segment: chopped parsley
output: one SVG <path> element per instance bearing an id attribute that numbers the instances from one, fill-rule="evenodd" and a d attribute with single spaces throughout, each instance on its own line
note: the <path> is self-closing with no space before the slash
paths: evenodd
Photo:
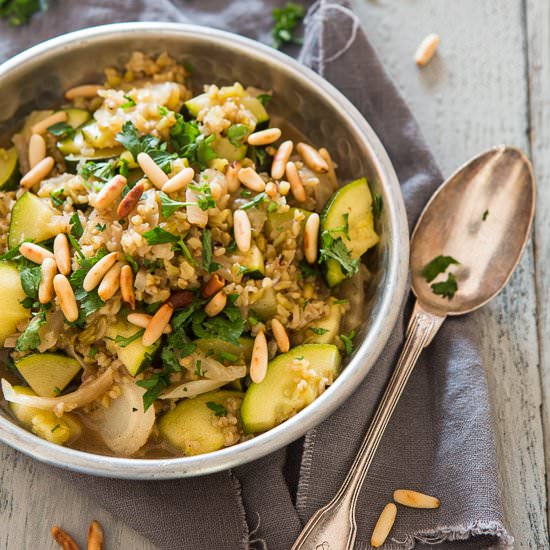
<path id="1" fill-rule="evenodd" d="M 317 276 L 318 273 L 314 266 L 313 266 L 304 260 L 301 260 L 298 266 L 300 270 L 302 275 L 304 278 Z"/>
<path id="2" fill-rule="evenodd" d="M 163 106 L 159 106 L 158 108 L 158 112 L 160 116 L 167 116 L 170 112 L 170 111 L 167 107 Z"/>
<path id="3" fill-rule="evenodd" d="M 132 335 L 128 337 L 125 337 L 121 335 L 117 335 L 113 340 L 119 347 L 124 348 L 133 342 L 139 339 L 144 334 L 145 330 L 142 328 Z"/>
<path id="4" fill-rule="evenodd" d="M 227 416 L 227 412 L 226 408 L 222 405 L 218 403 L 210 401 L 206 403 L 206 405 L 209 409 L 213 411 L 216 417 L 220 417 Z"/>
<path id="5" fill-rule="evenodd" d="M 95 229 L 101 232 L 105 231 L 107 226 L 106 224 L 98 224 L 100 223 L 96 224 Z"/>
<path id="6" fill-rule="evenodd" d="M 69 223 L 71 226 L 70 232 L 72 236 L 78 239 L 83 235 L 84 231 L 78 212 L 75 211 L 71 216 L 69 220 Z"/>
<path id="7" fill-rule="evenodd" d="M 139 270 L 139 266 L 135 259 L 131 256 L 131 255 L 127 254 L 125 255 L 125 259 L 131 267 L 134 273 L 137 273 Z"/>
<path id="8" fill-rule="evenodd" d="M 341 341 L 342 341 L 346 355 L 350 355 L 353 350 L 353 339 L 356 335 L 356 331 L 352 330 L 348 335 L 342 334 L 339 336 Z"/>
<path id="9" fill-rule="evenodd" d="M 20 275 L 21 285 L 26 295 L 33 300 L 37 298 L 41 277 L 41 266 L 31 267 L 25 268 L 20 271 Z"/>
<path id="10" fill-rule="evenodd" d="M 197 192 L 197 204 L 201 210 L 205 211 L 216 206 L 216 203 L 212 196 L 210 186 L 208 182 L 204 182 L 200 184 L 189 184 L 189 188 Z"/>
<path id="11" fill-rule="evenodd" d="M 294 36 L 294 32 L 297 26 L 304 17 L 305 13 L 305 6 L 291 2 L 287 2 L 284 7 L 273 9 L 272 14 L 274 25 L 272 30 L 273 46 L 278 49 L 283 45 L 288 44 L 301 44 L 302 40 Z"/>
<path id="12" fill-rule="evenodd" d="M 51 429 L 51 433 L 53 433 L 60 428 L 61 428 L 61 426 L 59 423 L 57 424 Z"/>
<path id="13" fill-rule="evenodd" d="M 206 168 L 209 161 L 218 157 L 212 146 L 215 139 L 215 135 L 206 136 L 200 132 L 197 121 L 185 121 L 182 115 L 176 113 L 176 123 L 171 127 L 170 134 L 170 144 L 181 157 L 187 158 L 190 163 L 197 165 L 201 169 Z"/>
<path id="14" fill-rule="evenodd" d="M 159 396 L 161 392 L 169 386 L 170 382 L 168 373 L 153 373 L 152 375 L 145 379 L 136 382 L 137 385 L 147 390 L 143 396 L 143 400 L 144 410 L 147 411 L 153 404 Z"/>
<path id="15" fill-rule="evenodd" d="M 202 266 L 208 273 L 212 273 L 218 270 L 221 266 L 217 263 L 212 261 L 212 234 L 210 230 L 206 228 L 203 230 L 202 241 Z"/>
<path id="16" fill-rule="evenodd" d="M 372 204 L 373 211 L 373 215 L 375 219 L 378 219 L 382 211 L 383 207 L 383 201 L 382 196 L 378 193 L 374 193 L 373 198 L 373 206 Z"/>
<path id="17" fill-rule="evenodd" d="M 65 198 L 66 197 L 63 197 L 64 192 L 63 188 L 50 192 L 50 197 L 54 206 L 59 207 L 64 204 Z"/>
<path id="18" fill-rule="evenodd" d="M 201 360 L 196 360 L 194 374 L 199 377 L 203 377 L 205 373 L 202 371 L 201 366 L 202 368 L 202 364 Z"/>
<path id="19" fill-rule="evenodd" d="M 329 332 L 328 329 L 326 329 L 319 327 L 308 327 L 308 330 L 312 331 L 315 334 L 321 336 Z"/>
<path id="20" fill-rule="evenodd" d="M 146 240 L 149 245 L 161 244 L 168 243 L 175 243 L 179 241 L 179 237 L 159 227 L 154 227 L 154 228 L 142 234 Z"/>
<path id="21" fill-rule="evenodd" d="M 59 122 L 47 128 L 47 131 L 56 137 L 60 138 L 71 137 L 75 136 L 75 131 L 70 125 L 65 122 Z"/>
<path id="22" fill-rule="evenodd" d="M 250 130 L 247 125 L 241 124 L 234 124 L 227 129 L 227 137 L 231 144 L 235 147 L 241 147 L 244 143 L 247 136 Z"/>
<path id="23" fill-rule="evenodd" d="M 98 349 L 95 345 L 91 345 L 88 354 L 89 357 L 93 358 L 97 354 L 99 350 Z"/>
<path id="24" fill-rule="evenodd" d="M 221 362 L 225 362 L 234 363 L 238 360 L 238 356 L 229 352 L 221 351 L 218 355 L 218 357 Z"/>
<path id="25" fill-rule="evenodd" d="M 349 241 L 350 240 L 349 231 L 349 213 L 343 213 L 342 216 L 344 222 L 341 226 L 325 230 L 330 234 L 343 233 L 346 237 Z"/>
<path id="26" fill-rule="evenodd" d="M 53 391 L 56 396 L 59 396 L 62 392 L 62 391 L 59 387 L 55 386 Z"/>
<path id="27" fill-rule="evenodd" d="M 456 278 L 453 273 L 449 273 L 446 281 L 439 282 L 431 284 L 432 291 L 436 294 L 448 299 L 452 299 L 457 291 L 458 290 L 458 286 Z"/>
<path id="28" fill-rule="evenodd" d="M 119 165 L 118 161 L 114 160 L 110 160 L 102 162 L 86 161 L 85 163 L 79 166 L 78 172 L 83 178 L 87 180 L 93 177 L 103 182 L 106 182 L 113 178 L 116 174 L 117 169 Z"/>
<path id="29" fill-rule="evenodd" d="M 21 243 L 5 252 L 4 254 L 0 256 L 0 261 L 5 260 L 10 260 L 20 255 L 19 249 L 22 243 Z M 32 240 L 27 239 L 22 242 L 32 242 Z"/>
<path id="30" fill-rule="evenodd" d="M 259 206 L 261 204 L 267 200 L 268 200 L 268 195 L 264 192 L 260 192 L 262 193 L 257 194 L 252 200 L 246 203 L 241 206 L 240 207 L 241 210 L 245 210 Z"/>
<path id="31" fill-rule="evenodd" d="M 89 291 L 85 291 L 82 285 L 88 271 L 100 260 L 107 254 L 107 250 L 102 248 L 98 252 L 95 257 L 87 258 L 80 254 L 78 260 L 80 267 L 71 274 L 69 279 L 75 293 L 75 297 L 80 303 L 79 319 L 75 323 L 77 327 L 83 325 L 87 317 L 102 307 L 105 303 L 99 296 L 96 289 Z"/>
<path id="32" fill-rule="evenodd" d="M 261 102 L 264 107 L 271 101 L 272 97 L 270 94 L 260 94 L 255 98 L 257 99 Z"/>
<path id="33" fill-rule="evenodd" d="M 482 216 L 482 221 L 486 221 L 487 218 L 489 214 L 489 210 L 485 210 Z"/>
<path id="34" fill-rule="evenodd" d="M 15 349 L 18 351 L 28 351 L 37 349 L 40 345 L 41 341 L 39 331 L 42 326 L 46 323 L 46 309 L 42 307 L 42 310 L 34 315 L 26 328 L 22 333 L 17 340 Z"/>
<path id="35" fill-rule="evenodd" d="M 445 272 L 450 265 L 454 264 L 458 265 L 459 263 L 457 260 L 450 256 L 439 255 L 431 261 L 422 269 L 421 274 L 424 279 L 429 283 L 430 283 L 440 274 Z"/>
<path id="36" fill-rule="evenodd" d="M 126 94 L 123 96 L 127 101 L 120 106 L 123 109 L 131 108 L 136 106 L 136 101 L 130 96 Z"/>
<path id="37" fill-rule="evenodd" d="M 359 271 L 359 259 L 353 259 L 349 251 L 340 237 L 336 238 L 336 239 L 331 236 L 330 232 L 325 230 L 321 234 L 321 243 L 319 263 L 323 263 L 330 259 L 336 261 L 340 266 L 345 276 L 350 277 Z"/>
<path id="38" fill-rule="evenodd" d="M 160 190 L 159 194 L 161 202 L 161 209 L 162 215 L 166 218 L 170 217 L 172 214 L 182 207 L 187 206 L 194 203 L 177 201 L 170 198 L 167 194 Z"/>

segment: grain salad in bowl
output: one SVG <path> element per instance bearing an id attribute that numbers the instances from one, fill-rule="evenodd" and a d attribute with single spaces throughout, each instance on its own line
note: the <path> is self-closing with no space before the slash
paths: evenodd
<path id="1" fill-rule="evenodd" d="M 352 351 L 354 333 L 364 319 L 364 289 L 369 276 L 367 254 L 379 241 L 373 222 L 380 204 L 361 175 L 354 182 L 339 182 L 329 150 L 312 146 L 315 136 L 300 136 L 289 121 L 269 117 L 270 92 L 236 83 L 226 86 L 207 84 L 195 94 L 188 84 L 190 69 L 164 53 L 152 58 L 134 51 L 124 69 L 107 68 L 103 84 L 85 84 L 65 91 L 65 103 L 58 109 L 31 112 L 11 139 L 13 145 L 0 150 L 1 298 L 3 308 L 0 335 L 5 357 L 2 378 L 3 405 L 22 426 L 50 442 L 101 454 L 147 458 L 203 454 L 231 446 L 277 426 L 313 402 L 339 375 L 344 356 Z"/>

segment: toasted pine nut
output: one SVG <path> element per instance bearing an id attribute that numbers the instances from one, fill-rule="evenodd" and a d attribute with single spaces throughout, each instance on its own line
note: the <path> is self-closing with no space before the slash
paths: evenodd
<path id="1" fill-rule="evenodd" d="M 425 37 L 419 45 L 414 55 L 414 59 L 415 63 L 419 66 L 424 66 L 431 60 L 435 53 L 439 45 L 440 41 L 440 37 L 436 33 L 431 33 Z"/>
<path id="2" fill-rule="evenodd" d="M 51 534 L 58 544 L 63 550 L 80 550 L 77 544 L 72 537 L 58 526 L 54 526 L 51 530 Z"/>
<path id="3" fill-rule="evenodd" d="M 238 178 L 238 173 L 241 168 L 241 163 L 238 161 L 232 161 L 228 167 L 225 174 L 227 185 L 227 190 L 231 193 L 236 191 L 240 186 L 240 182 Z"/>
<path id="4" fill-rule="evenodd" d="M 204 308 L 205 313 L 210 317 L 213 317 L 217 315 L 222 312 L 226 305 L 227 301 L 227 297 L 224 291 L 220 290 L 208 303 Z"/>
<path id="5" fill-rule="evenodd" d="M 298 202 L 303 202 L 307 199 L 307 195 L 300 176 L 295 163 L 290 160 L 286 165 L 286 175 L 293 195 Z"/>
<path id="6" fill-rule="evenodd" d="M 60 307 L 66 319 L 70 322 L 76 321 L 79 315 L 77 303 L 75 297 L 74 292 L 67 277 L 61 274 L 56 274 L 53 280 L 54 291 L 59 301 Z"/>
<path id="7" fill-rule="evenodd" d="M 316 262 L 318 251 L 318 238 L 320 222 L 320 216 L 316 213 L 312 213 L 308 218 L 305 224 L 303 242 L 304 250 L 304 254 L 308 263 L 312 264 Z"/>
<path id="8" fill-rule="evenodd" d="M 145 313 L 130 313 L 127 317 L 128 322 L 132 324 L 141 328 L 147 328 L 152 318 L 152 316 Z M 168 334 L 172 332 L 172 327 L 168 324 L 165 328 L 163 332 L 164 334 Z"/>
<path id="9" fill-rule="evenodd" d="M 267 371 L 268 361 L 268 351 L 266 338 L 263 330 L 260 330 L 257 334 L 255 338 L 251 359 L 250 370 L 250 375 L 253 382 L 258 383 L 262 382 L 264 379 Z"/>
<path id="10" fill-rule="evenodd" d="M 289 182 L 285 180 L 283 180 L 279 182 L 278 186 L 278 190 L 281 195 L 287 195 L 290 190 L 290 186 L 291 187 Z"/>
<path id="11" fill-rule="evenodd" d="M 209 298 L 215 294 L 225 286 L 225 282 L 219 274 L 215 273 L 212 274 L 207 283 L 203 286 L 201 290 L 201 294 L 203 298 Z"/>
<path id="12" fill-rule="evenodd" d="M 280 138 L 282 133 L 279 128 L 274 127 L 259 131 L 253 133 L 248 136 L 248 143 L 253 146 L 261 146 L 270 144 L 276 141 Z"/>
<path id="13" fill-rule="evenodd" d="M 393 497 L 394 501 L 405 506 L 413 508 L 434 509 L 439 508 L 440 504 L 440 500 L 435 497 L 411 490 L 402 489 L 400 490 L 394 490 Z"/>
<path id="14" fill-rule="evenodd" d="M 41 278 L 38 291 L 38 297 L 41 304 L 49 303 L 52 299 L 54 294 L 53 287 L 53 279 L 56 274 L 57 268 L 55 260 L 51 258 L 45 258 L 41 265 Z"/>
<path id="15" fill-rule="evenodd" d="M 145 189 L 143 182 L 138 182 L 126 195 L 121 201 L 117 209 L 117 216 L 120 218 L 124 218 L 129 215 L 132 210 L 136 207 Z"/>
<path id="16" fill-rule="evenodd" d="M 52 170 L 54 168 L 55 162 L 54 158 L 50 156 L 47 156 L 39 162 L 26 173 L 20 181 L 20 185 L 25 188 L 29 189 L 43 180 Z"/>
<path id="17" fill-rule="evenodd" d="M 109 300 L 118 290 L 120 286 L 120 281 L 121 265 L 117 263 L 110 268 L 105 275 L 99 285 L 98 290 L 98 294 L 100 298 L 104 301 Z"/>
<path id="18" fill-rule="evenodd" d="M 157 311 L 154 315 L 146 328 L 142 338 L 142 345 L 149 346 L 156 342 L 159 339 L 170 322 L 174 309 L 171 304 L 165 302 Z"/>
<path id="19" fill-rule="evenodd" d="M 268 196 L 273 197 L 277 194 L 277 189 L 278 191 L 277 185 L 273 182 L 268 182 L 265 187 L 265 191 Z"/>
<path id="20" fill-rule="evenodd" d="M 380 547 L 386 540 L 394 524 L 397 512 L 397 507 L 392 503 L 388 503 L 382 511 L 375 525 L 371 538 L 371 545 L 374 547 Z"/>
<path id="21" fill-rule="evenodd" d="M 216 202 L 220 199 L 223 193 L 222 186 L 221 188 L 220 184 L 213 180 L 210 184 L 210 189 L 212 197 Z"/>
<path id="22" fill-rule="evenodd" d="M 104 538 L 103 530 L 101 526 L 98 521 L 95 520 L 89 525 L 88 536 L 87 550 L 103 550 Z"/>
<path id="23" fill-rule="evenodd" d="M 193 180 L 194 174 L 194 170 L 190 167 L 186 167 L 179 172 L 168 180 L 162 187 L 162 191 L 166 193 L 171 193 L 179 190 L 185 187 Z"/>
<path id="24" fill-rule="evenodd" d="M 127 178 L 121 175 L 117 175 L 107 182 L 95 198 L 93 205 L 96 209 L 105 209 L 113 203 L 121 193 L 124 187 L 127 183 Z"/>
<path id="25" fill-rule="evenodd" d="M 104 87 L 100 85 L 89 84 L 87 85 L 82 85 L 71 88 L 65 92 L 65 98 L 70 101 L 71 101 L 77 98 L 91 98 L 95 97 L 100 90 L 104 89 Z"/>
<path id="26" fill-rule="evenodd" d="M 40 264 L 47 258 L 54 259 L 54 255 L 48 250 L 36 244 L 28 242 L 25 242 L 20 245 L 19 252 L 26 258 L 31 261 L 35 263 Z"/>
<path id="27" fill-rule="evenodd" d="M 67 120 L 67 112 L 63 111 L 58 111 L 38 122 L 31 127 L 31 134 L 42 134 L 46 132 L 49 127 L 53 125 Z"/>
<path id="28" fill-rule="evenodd" d="M 187 219 L 189 223 L 196 225 L 200 227 L 205 227 L 208 222 L 208 215 L 207 211 L 203 211 L 198 205 L 198 195 L 193 189 L 187 188 L 186 191 L 186 201 L 193 204 L 188 204 L 186 208 L 187 214 Z"/>
<path id="29" fill-rule="evenodd" d="M 285 170 L 286 165 L 292 153 L 294 145 L 291 140 L 287 140 L 282 143 L 279 147 L 274 157 L 271 170 L 271 175 L 273 179 L 280 179 L 284 176 Z"/>
<path id="30" fill-rule="evenodd" d="M 335 171 L 335 166 L 330 154 L 326 148 L 319 148 L 319 154 L 327 164 L 328 168 L 327 176 L 330 183 L 334 190 L 338 188 L 338 182 Z"/>
<path id="31" fill-rule="evenodd" d="M 54 255 L 58 270 L 64 275 L 68 275 L 71 270 L 71 259 L 69 243 L 67 237 L 64 233 L 60 233 L 55 237 L 53 245 Z"/>
<path id="32" fill-rule="evenodd" d="M 290 348 L 290 344 L 288 335 L 285 328 L 279 320 L 273 317 L 271 324 L 272 332 L 278 347 L 280 351 L 284 353 L 288 352 Z"/>
<path id="33" fill-rule="evenodd" d="M 163 185 L 169 181 L 167 174 L 160 168 L 150 156 L 150 155 L 144 152 L 142 152 L 137 155 L 137 161 L 140 166 L 145 174 L 148 178 L 157 188 L 162 189 Z"/>
<path id="34" fill-rule="evenodd" d="M 121 267 L 120 276 L 120 286 L 121 294 L 123 301 L 129 304 L 132 310 L 136 309 L 135 308 L 134 275 L 132 269 L 129 265 L 125 265 Z"/>
<path id="35" fill-rule="evenodd" d="M 46 157 L 46 143 L 43 137 L 39 134 L 32 134 L 29 141 L 28 153 L 29 163 L 31 169 L 33 168 L 41 161 Z"/>
<path id="36" fill-rule="evenodd" d="M 195 297 L 193 292 L 189 290 L 179 290 L 174 292 L 173 291 L 167 302 L 175 309 L 181 308 L 191 304 Z"/>
<path id="37" fill-rule="evenodd" d="M 234 235 L 237 246 L 241 252 L 248 252 L 251 245 L 251 223 L 245 210 L 236 210 L 233 215 L 234 229 Z"/>
<path id="38" fill-rule="evenodd" d="M 329 168 L 326 162 L 315 148 L 308 144 L 302 142 L 297 145 L 297 150 L 300 156 L 304 162 L 311 170 L 315 172 L 322 173 L 328 172 Z"/>
<path id="39" fill-rule="evenodd" d="M 263 192 L 265 189 L 265 182 L 261 177 L 254 169 L 250 167 L 242 168 L 238 171 L 238 178 L 241 183 L 253 191 L 258 192 Z"/>
<path id="40" fill-rule="evenodd" d="M 88 292 L 89 292 L 98 286 L 105 275 L 118 259 L 118 252 L 111 252 L 98 261 L 88 272 L 85 277 L 83 283 L 83 289 Z"/>

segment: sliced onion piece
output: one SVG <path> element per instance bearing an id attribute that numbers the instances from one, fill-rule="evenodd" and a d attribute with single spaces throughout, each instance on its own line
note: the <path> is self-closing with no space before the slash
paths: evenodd
<path id="1" fill-rule="evenodd" d="M 59 415 L 64 412 L 68 412 L 87 404 L 101 397 L 113 384 L 113 371 L 109 369 L 92 381 L 83 383 L 77 390 L 71 393 L 57 397 L 43 397 L 20 394 L 15 392 L 12 385 L 5 379 L 1 379 L 2 390 L 4 397 L 7 401 L 44 410 L 50 410 Z"/>

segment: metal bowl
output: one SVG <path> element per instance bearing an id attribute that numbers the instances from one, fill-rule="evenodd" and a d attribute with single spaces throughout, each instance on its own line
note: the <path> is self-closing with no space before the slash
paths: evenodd
<path id="1" fill-rule="evenodd" d="M 165 50 L 177 58 L 191 61 L 194 71 L 192 83 L 196 90 L 204 82 L 229 83 L 237 81 L 275 91 L 272 110 L 291 121 L 303 134 L 311 137 L 317 145 L 328 147 L 339 166 L 340 180 L 347 181 L 366 174 L 373 189 L 382 195 L 384 205 L 378 228 L 381 235 L 373 278 L 366 307 L 366 320 L 357 338 L 358 345 L 338 379 L 314 402 L 298 414 L 272 430 L 245 442 L 210 454 L 192 457 L 157 459 L 118 458 L 93 454 L 51 444 L 20 427 L 4 413 L 0 413 L 0 440 L 40 461 L 73 470 L 102 476 L 132 479 L 164 479 L 208 474 L 260 458 L 290 443 L 318 424 L 345 401 L 359 385 L 378 357 L 394 326 L 405 291 L 408 261 L 408 229 L 400 188 L 390 161 L 378 138 L 359 112 L 341 93 L 315 73 L 283 54 L 246 38 L 200 26 L 162 23 L 129 23 L 102 26 L 71 33 L 42 43 L 18 55 L 0 66 L 0 136 L 7 136 L 30 110 L 49 107 L 61 103 L 63 90 L 78 84 L 99 81 L 103 67 L 123 64 L 134 49 L 155 54 Z"/>

